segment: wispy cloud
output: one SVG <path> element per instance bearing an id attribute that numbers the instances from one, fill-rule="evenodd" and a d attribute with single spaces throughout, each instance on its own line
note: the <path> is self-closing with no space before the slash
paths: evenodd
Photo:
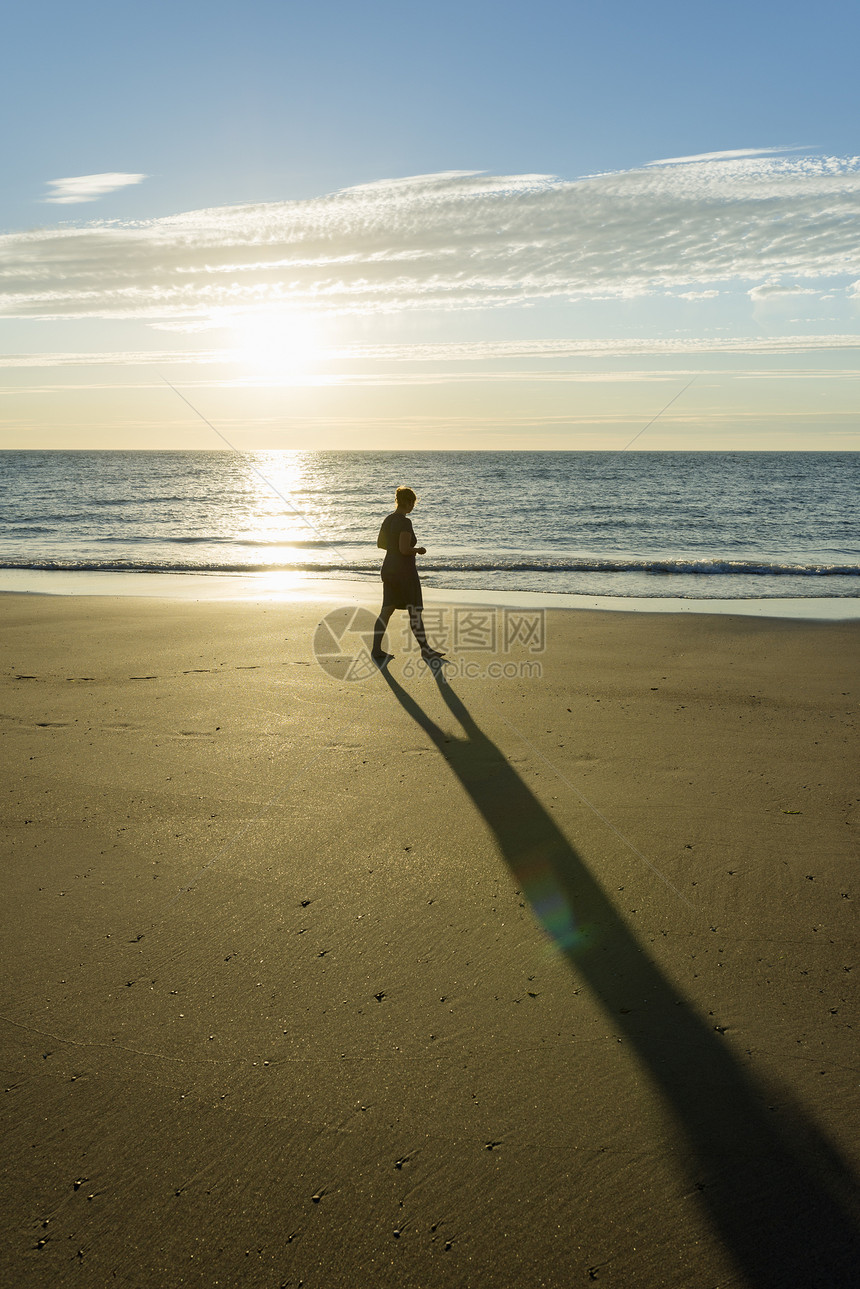
<path id="1" fill-rule="evenodd" d="M 551 299 L 618 298 L 713 289 L 731 282 L 749 288 L 783 281 L 813 287 L 860 275 L 857 199 L 860 192 L 860 158 L 780 157 L 749 155 L 662 165 L 568 181 L 540 175 L 496 176 L 457 172 L 368 184 L 316 199 L 202 210 L 135 224 L 107 222 L 10 234 L 1 239 L 0 314 L 24 317 L 135 317 L 154 321 L 228 317 L 233 312 L 262 307 L 349 314 L 369 314 L 417 309 L 482 308 Z"/>
<path id="2" fill-rule="evenodd" d="M 228 361 L 225 350 L 187 351 L 143 350 L 141 351 L 39 352 L 0 355 L 0 369 L 108 366 L 128 367 L 133 366 L 202 365 Z"/>
<path id="3" fill-rule="evenodd" d="M 334 362 L 398 364 L 484 363 L 493 361 L 622 358 L 666 358 L 702 355 L 793 355 L 860 349 L 860 334 L 767 337 L 701 338 L 696 337 L 604 339 L 560 339 L 513 341 L 482 341 L 321 347 L 314 356 L 318 366 Z M 245 355 L 234 349 L 225 347 L 200 350 L 150 350 L 24 353 L 0 355 L 0 369 L 108 366 L 129 367 L 133 366 L 214 365 L 245 364 Z"/>
<path id="4" fill-rule="evenodd" d="M 49 192 L 43 201 L 55 204 L 75 204 L 91 202 L 121 188 L 139 183 L 146 179 L 148 175 L 119 172 L 105 173 L 63 178 L 48 181 Z"/>
<path id="5" fill-rule="evenodd" d="M 734 160 L 739 158 L 769 156 L 776 154 L 800 150 L 796 148 L 784 147 L 755 149 L 757 148 L 718 151 L 663 159 L 650 162 L 648 166 L 657 166 L 687 164 L 692 162 Z"/>
<path id="6" fill-rule="evenodd" d="M 819 291 L 813 287 L 806 287 L 796 283 L 763 283 L 752 288 L 748 293 L 750 298 L 755 301 L 775 297 L 785 297 L 809 295 L 818 295 Z"/>
<path id="7" fill-rule="evenodd" d="M 552 339 L 548 340 L 451 342 L 397 345 L 349 346 L 327 352 L 332 357 L 412 362 L 473 361 L 522 358 L 528 359 L 601 358 L 719 354 L 747 354 L 774 355 L 860 348 L 860 335 L 798 336 L 766 337 L 700 338 L 680 336 L 665 338 Z"/>

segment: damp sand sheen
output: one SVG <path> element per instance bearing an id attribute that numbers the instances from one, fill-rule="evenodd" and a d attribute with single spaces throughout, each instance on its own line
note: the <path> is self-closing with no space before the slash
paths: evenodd
<path id="1" fill-rule="evenodd" d="M 255 604 L 12 594 L 1 596 L 4 769 L 4 1285 L 267 1286 L 566 1286 L 850 1285 L 858 1267 L 856 1049 L 856 624 L 700 615 L 551 611 L 540 678 L 457 679 L 447 686 L 398 657 L 387 674 L 352 684 L 326 673 L 312 656 L 313 633 L 330 603 Z"/>

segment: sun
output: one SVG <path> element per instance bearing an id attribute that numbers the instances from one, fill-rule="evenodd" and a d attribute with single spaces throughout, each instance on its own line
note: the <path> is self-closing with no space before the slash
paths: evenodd
<path id="1" fill-rule="evenodd" d="M 240 363 L 257 379 L 286 384 L 297 383 L 308 377 L 320 356 L 319 329 L 314 320 L 291 312 L 269 310 L 245 314 L 231 321 L 236 361 Z"/>

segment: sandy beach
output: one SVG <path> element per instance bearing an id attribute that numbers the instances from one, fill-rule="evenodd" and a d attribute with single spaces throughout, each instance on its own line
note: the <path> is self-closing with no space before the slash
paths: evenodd
<path id="1" fill-rule="evenodd" d="M 332 604 L 220 603 L 1 595 L 4 901 L 4 1286 L 358 1286 L 545 1287 L 832 1289 L 858 1284 L 860 1129 L 857 1088 L 856 691 L 858 624 L 700 615 L 551 611 L 541 654 L 518 643 L 505 661 L 540 664 L 542 674 L 437 681 L 405 654 L 383 675 L 355 681 L 328 674 L 313 657 L 314 628 Z"/>

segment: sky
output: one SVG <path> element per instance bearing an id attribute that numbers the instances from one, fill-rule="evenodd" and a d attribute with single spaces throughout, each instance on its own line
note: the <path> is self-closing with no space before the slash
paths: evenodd
<path id="1" fill-rule="evenodd" d="M 8 59 L 0 92 L 6 134 L 0 217 L 0 448 L 457 448 L 634 449 L 853 450 L 860 446 L 860 95 L 856 73 L 860 10 L 840 3 L 568 3 L 388 3 L 184 0 L 138 6 L 48 2 L 7 11 L 3 23 Z"/>

